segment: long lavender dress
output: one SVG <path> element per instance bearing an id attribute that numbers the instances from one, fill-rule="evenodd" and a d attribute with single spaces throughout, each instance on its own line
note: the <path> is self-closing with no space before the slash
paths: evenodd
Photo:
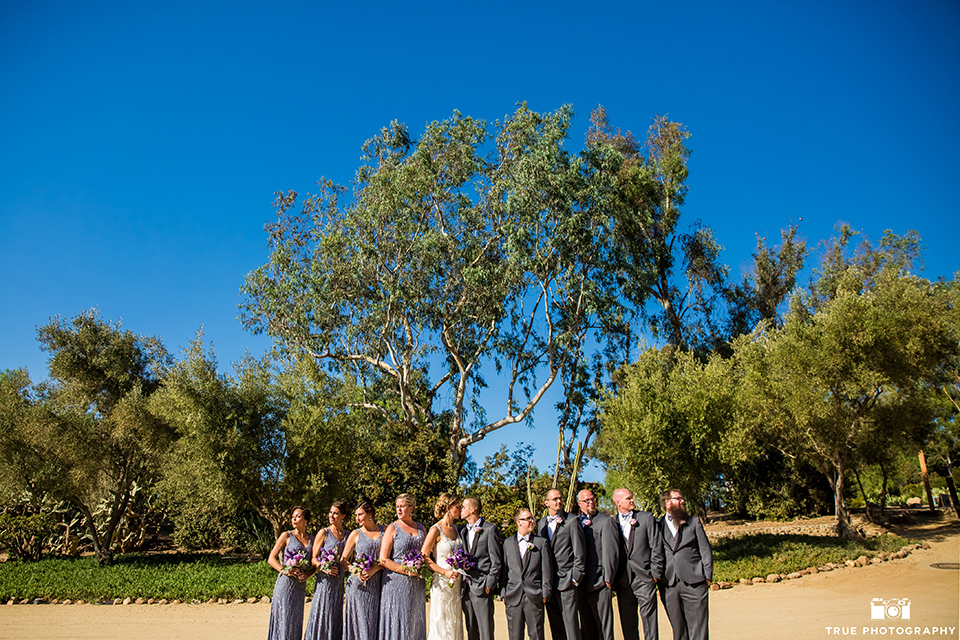
<path id="1" fill-rule="evenodd" d="M 338 575 L 334 576 L 324 573 L 317 572 L 315 589 L 310 613 L 305 634 L 303 640 L 340 640 L 343 635 L 343 610 L 344 590 L 343 571 L 340 567 Z M 328 528 L 322 548 L 333 550 L 336 555 L 335 561 L 338 567 L 346 540 L 346 534 L 343 540 L 338 540 L 334 535 L 331 528 Z"/>
<path id="2" fill-rule="evenodd" d="M 277 578 L 271 604 L 271 612 L 268 636 L 268 640 L 298 640 L 302 637 L 306 582 L 281 574 Z M 281 565 L 289 555 L 300 551 L 304 552 L 304 557 L 309 558 L 312 552 L 313 536 L 308 534 L 308 542 L 306 548 L 290 530 L 288 542 L 281 556 Z"/>
<path id="3" fill-rule="evenodd" d="M 364 585 L 356 575 L 350 573 L 346 586 L 344 621 L 344 640 L 377 640 L 381 594 L 381 587 L 384 570 L 379 570 Z M 367 536 L 363 529 L 359 529 L 355 552 L 355 557 L 364 554 L 376 560 L 379 556 L 384 531 L 384 527 L 380 525 L 378 538 L 372 539 Z"/>
<path id="4" fill-rule="evenodd" d="M 426 640 L 426 619 L 425 606 L 426 600 L 425 581 L 419 575 L 409 576 L 391 571 L 385 571 L 386 575 L 383 580 L 379 621 L 378 640 Z M 416 535 L 412 536 L 396 525 L 391 557 L 394 562 L 400 563 L 406 552 L 412 549 L 421 550 L 425 537 L 425 532 L 418 522 Z"/>

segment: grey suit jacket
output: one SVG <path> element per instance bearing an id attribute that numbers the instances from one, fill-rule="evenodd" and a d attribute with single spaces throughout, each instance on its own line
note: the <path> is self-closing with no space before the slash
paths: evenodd
<path id="1" fill-rule="evenodd" d="M 636 593 L 645 583 L 650 584 L 662 578 L 664 570 L 664 556 L 661 529 L 653 515 L 645 511 L 635 510 L 630 515 L 636 523 L 630 527 L 630 537 L 625 540 L 621 532 L 618 516 L 614 516 L 614 523 L 617 529 L 620 552 L 617 576 L 617 584 L 618 588 L 631 587 Z"/>
<path id="2" fill-rule="evenodd" d="M 607 582 L 614 585 L 618 566 L 619 554 L 619 539 L 621 535 L 615 520 L 605 513 L 598 513 L 593 517 L 589 519 L 589 525 L 584 524 L 583 516 L 579 520 L 584 534 L 585 552 L 585 575 L 583 581 L 579 584 L 581 589 L 588 592 L 603 588 Z"/>
<path id="3" fill-rule="evenodd" d="M 676 538 L 672 535 L 664 517 L 657 521 L 662 535 L 665 560 L 664 582 L 671 587 L 681 580 L 688 584 L 696 584 L 706 581 L 712 581 L 713 562 L 712 557 L 712 550 L 702 525 L 697 517 L 691 516 L 689 521 L 680 527 Z"/>
<path id="4" fill-rule="evenodd" d="M 554 580 L 554 586 L 562 591 L 573 588 L 583 580 L 585 573 L 585 548 L 583 531 L 578 522 L 576 517 L 560 510 L 557 515 L 562 518 L 562 523 L 557 525 L 553 539 L 550 544 L 554 559 L 556 572 Z M 540 536 L 549 541 L 548 520 L 544 516 L 539 522 L 538 528 Z"/>
<path id="5" fill-rule="evenodd" d="M 467 573 L 471 579 L 463 581 L 462 592 L 465 596 L 468 591 L 478 596 L 486 595 L 485 589 L 489 588 L 492 595 L 496 592 L 500 575 L 503 558 L 502 538 L 496 526 L 488 521 L 481 519 L 481 530 L 476 533 L 472 547 L 469 544 L 469 537 L 466 525 L 462 526 L 459 531 L 459 536 L 468 552 L 477 559 L 477 567 Z"/>
<path id="6" fill-rule="evenodd" d="M 521 561 L 517 537 L 512 535 L 503 542 L 503 587 L 501 595 L 506 605 L 518 606 L 525 595 L 538 604 L 542 604 L 544 600 L 550 600 L 553 593 L 553 557 L 547 540 L 532 533 L 529 541 L 534 547 L 526 551 Z"/>

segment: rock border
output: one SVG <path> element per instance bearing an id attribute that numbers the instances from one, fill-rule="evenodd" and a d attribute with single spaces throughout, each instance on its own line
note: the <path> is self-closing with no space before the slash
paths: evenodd
<path id="1" fill-rule="evenodd" d="M 841 564 L 831 562 L 819 567 L 812 566 L 805 569 L 787 574 L 770 574 L 766 577 L 742 578 L 735 582 L 721 581 L 715 582 L 710 585 L 711 592 L 731 588 L 738 585 L 747 586 L 758 584 L 765 584 L 778 583 L 782 581 L 799 579 L 805 576 L 842 569 L 863 567 L 872 564 L 876 564 L 905 558 L 913 552 L 918 550 L 931 548 L 927 541 L 917 544 L 910 544 L 905 546 L 893 553 L 881 552 L 872 558 L 862 555 L 855 560 L 848 560 Z"/>

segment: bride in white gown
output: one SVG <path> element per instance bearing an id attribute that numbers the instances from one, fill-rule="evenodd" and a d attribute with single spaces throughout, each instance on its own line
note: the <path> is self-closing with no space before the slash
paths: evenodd
<path id="1" fill-rule="evenodd" d="M 430 594 L 430 607 L 428 640 L 463 640 L 463 633 L 461 598 L 461 574 L 449 566 L 446 561 L 462 543 L 459 539 L 454 522 L 460 518 L 461 502 L 459 498 L 453 495 L 444 493 L 438 499 L 435 509 L 435 516 L 440 520 L 430 528 L 422 548 L 422 552 L 434 574 Z"/>

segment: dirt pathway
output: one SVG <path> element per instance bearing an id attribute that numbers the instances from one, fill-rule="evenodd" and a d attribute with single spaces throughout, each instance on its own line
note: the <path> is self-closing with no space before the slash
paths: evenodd
<path id="1" fill-rule="evenodd" d="M 960 570 L 931 568 L 934 563 L 960 563 L 960 529 L 956 525 L 909 532 L 910 537 L 926 539 L 932 548 L 915 552 L 905 559 L 861 568 L 837 570 L 776 584 L 741 586 L 711 593 L 711 637 L 715 639 L 805 639 L 871 635 L 877 636 L 924 635 L 931 637 L 960 637 Z M 216 605 L 173 605 L 169 606 L 23 605 L 0 605 L 0 638 L 23 640 L 100 640 L 121 639 L 144 640 L 262 640 L 267 634 L 269 604 Z M 910 600 L 909 620 L 871 620 L 871 602 L 874 598 Z M 502 604 L 498 603 L 496 626 L 498 639 L 506 640 L 506 625 Z M 671 638 L 670 627 L 661 607 L 661 638 Z"/>

